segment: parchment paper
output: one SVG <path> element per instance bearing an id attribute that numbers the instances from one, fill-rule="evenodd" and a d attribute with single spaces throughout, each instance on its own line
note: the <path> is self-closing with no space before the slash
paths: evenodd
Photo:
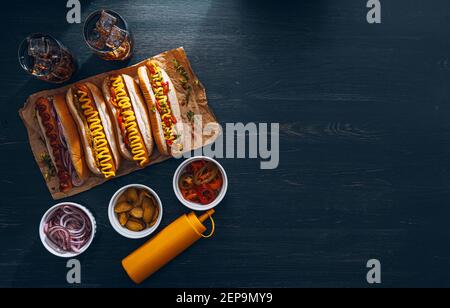
<path id="1" fill-rule="evenodd" d="M 174 84 L 176 90 L 182 116 L 184 123 L 188 123 L 193 127 L 195 122 L 195 126 L 200 125 L 204 127 L 208 124 L 218 128 L 207 134 L 203 132 L 195 133 L 195 129 L 192 129 L 192 134 L 185 134 L 185 151 L 189 151 L 203 146 L 213 142 L 220 132 L 220 128 L 217 122 L 216 118 L 208 104 L 204 87 L 193 72 L 184 50 L 182 47 L 165 52 L 153 57 L 163 64 L 164 68 Z M 28 133 L 29 141 L 34 157 L 42 173 L 45 181 L 45 175 L 48 171 L 48 167 L 42 160 L 42 155 L 48 152 L 44 142 L 42 138 L 35 114 L 35 102 L 39 97 L 53 95 L 66 92 L 73 84 L 56 89 L 41 91 L 29 96 L 23 107 L 19 110 L 19 114 L 23 121 Z M 66 193 L 60 192 L 58 178 L 54 176 L 46 180 L 47 186 L 54 200 L 74 195 L 88 190 L 108 180 L 92 175 L 87 180 L 81 187 L 75 187 Z M 108 72 L 93 76 L 77 82 L 84 82 L 88 81 L 94 83 L 101 89 L 101 84 L 104 78 L 111 74 L 127 74 L 133 77 L 137 82 L 137 68 L 145 63 L 146 59 L 134 65 L 121 69 Z M 123 176 L 141 168 L 134 163 L 122 159 L 122 163 L 120 168 L 117 173 L 116 177 Z M 150 165 L 162 162 L 170 158 L 159 153 L 155 145 Z M 183 67 L 189 78 L 187 85 L 182 82 L 183 77 L 179 70 L 177 70 L 174 63 L 174 58 Z M 192 115 L 202 115 L 200 121 L 193 121 Z M 194 117 L 196 120 L 200 120 L 198 117 Z"/>

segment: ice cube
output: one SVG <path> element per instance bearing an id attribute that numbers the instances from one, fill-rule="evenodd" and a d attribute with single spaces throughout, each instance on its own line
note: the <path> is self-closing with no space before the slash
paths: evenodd
<path id="1" fill-rule="evenodd" d="M 54 79 L 62 81 L 65 80 L 69 79 L 72 74 L 75 70 L 75 65 L 73 61 L 74 61 L 71 55 L 66 50 L 62 50 L 60 61 L 57 65 L 53 65 L 53 67 L 52 71 L 50 75 L 54 77 Z"/>
<path id="2" fill-rule="evenodd" d="M 48 59 L 37 57 L 34 58 L 34 63 L 32 71 L 33 74 L 43 76 L 41 75 L 46 75 L 50 73 L 52 69 L 52 61 L 49 59 Z"/>
<path id="3" fill-rule="evenodd" d="M 51 75 L 61 80 L 65 80 L 68 79 L 73 71 L 71 67 L 59 66 L 52 71 Z"/>
<path id="4" fill-rule="evenodd" d="M 47 56 L 50 57 L 55 57 L 53 56 L 59 57 L 61 54 L 61 48 L 59 44 L 54 40 L 52 40 L 48 38 L 44 38 L 45 43 L 46 41 L 47 47 L 47 52 L 48 52 Z"/>
<path id="5" fill-rule="evenodd" d="M 28 55 L 35 57 L 44 58 L 48 57 L 49 51 L 49 47 L 48 42 L 45 37 L 38 37 L 36 38 L 29 38 L 28 41 Z"/>
<path id="6" fill-rule="evenodd" d="M 112 28 L 116 23 L 117 22 L 117 18 L 111 15 L 105 11 L 103 10 L 101 13 L 100 17 L 96 24 L 97 31 L 98 30 L 102 35 L 107 36 L 110 32 Z"/>
<path id="7" fill-rule="evenodd" d="M 93 29 L 89 37 L 89 44 L 94 47 L 100 50 L 104 48 L 105 46 L 106 41 L 107 37 L 108 36 L 104 35 L 96 29 Z"/>
<path id="8" fill-rule="evenodd" d="M 123 30 L 116 26 L 113 26 L 108 37 L 106 41 L 106 46 L 112 49 L 116 49 L 116 48 L 120 47 L 126 38 L 128 33 L 127 31 Z"/>
<path id="9" fill-rule="evenodd" d="M 53 65 L 54 65 L 58 64 L 61 60 L 62 57 L 60 52 L 56 53 L 54 53 L 51 55 L 50 60 L 51 60 Z"/>
<path id="10" fill-rule="evenodd" d="M 56 66 L 54 67 L 69 66 L 71 62 L 71 58 L 63 53 L 61 57 L 57 60 L 59 61 L 52 63 Z"/>

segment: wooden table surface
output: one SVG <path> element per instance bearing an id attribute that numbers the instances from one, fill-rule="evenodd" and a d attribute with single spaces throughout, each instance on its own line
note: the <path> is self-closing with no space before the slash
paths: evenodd
<path id="1" fill-rule="evenodd" d="M 194 69 L 206 88 L 210 103 L 221 123 L 233 122 L 280 123 L 280 166 L 274 170 L 260 170 L 258 159 L 220 159 L 228 173 L 230 184 L 226 199 L 216 210 L 217 233 L 212 239 L 202 240 L 141 285 L 148 287 L 366 287 L 366 262 L 375 257 L 382 264 L 382 286 L 450 286 L 450 92 L 450 4 L 447 0 L 425 1 L 412 0 L 382 1 L 382 24 L 370 26 L 366 21 L 366 1 L 252 1 L 248 0 L 180 1 L 173 0 L 137 1 L 82 1 L 82 20 L 95 9 L 108 8 L 118 11 L 127 19 L 134 33 L 136 49 L 130 64 L 172 48 L 184 46 Z M 42 214 L 54 203 L 32 156 L 25 131 L 17 112 L 29 94 L 54 86 L 29 78 L 17 63 L 17 45 L 27 34 L 38 31 L 55 35 L 76 54 L 81 66 L 73 81 L 126 65 L 122 63 L 108 63 L 93 56 L 83 42 L 81 24 L 67 24 L 65 2 L 19 1 L 4 6 L 0 86 L 0 159 L 1 163 L 0 214 L 0 286 L 66 287 L 66 260 L 49 255 L 39 240 L 38 227 Z M 135 285 L 126 277 L 119 260 L 146 241 L 124 239 L 111 228 L 107 216 L 107 204 L 114 191 L 124 185 L 137 182 L 149 185 L 158 192 L 164 204 L 163 227 L 187 211 L 176 199 L 171 184 L 173 174 L 180 161 L 172 160 L 115 180 L 68 199 L 85 205 L 93 211 L 98 223 L 98 232 L 92 246 L 79 259 L 82 266 L 82 287 L 130 287 Z"/>

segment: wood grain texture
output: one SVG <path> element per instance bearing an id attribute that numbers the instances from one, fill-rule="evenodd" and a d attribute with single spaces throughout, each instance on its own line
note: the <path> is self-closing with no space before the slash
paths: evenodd
<path id="1" fill-rule="evenodd" d="M 450 286 L 450 230 L 448 226 L 450 219 L 450 128 L 449 71 L 450 3 L 444 0 L 428 1 L 411 0 L 382 1 L 382 25 L 367 25 L 365 1 L 334 1 L 318 0 L 289 2 L 237 0 L 221 1 L 130 1 L 83 1 L 83 18 L 97 8 L 110 8 L 122 13 L 132 27 L 137 46 L 132 63 L 171 48 L 184 46 L 194 70 L 206 87 L 209 102 L 220 122 L 280 122 L 280 168 L 260 171 L 258 160 L 230 159 L 221 160 L 229 175 L 229 193 L 218 209 L 216 237 L 198 243 L 144 283 L 143 287 L 343 287 L 366 286 L 366 261 L 372 258 L 381 259 L 383 286 Z M 16 52 L 20 40 L 32 31 L 48 32 L 59 38 L 78 56 L 80 67 L 75 80 L 127 65 L 104 62 L 92 55 L 82 41 L 81 25 L 68 25 L 65 21 L 65 3 L 15 1 L 4 10 L 3 18 L 9 29 L 2 35 L 5 46 L 0 62 L 4 72 L 0 75 L 2 114 L 0 121 L 1 184 L 0 223 L 0 286 L 65 286 L 65 261 L 49 255 L 39 241 L 37 229 L 42 214 L 53 203 L 32 158 L 17 110 L 30 93 L 53 87 L 25 76 L 17 63 Z M 120 267 L 120 260 L 145 240 L 132 241 L 121 237 L 110 227 L 106 210 L 110 196 L 122 185 L 137 182 L 149 185 L 159 193 L 164 205 L 163 227 L 186 211 L 177 201 L 171 187 L 172 175 L 180 161 L 171 160 L 101 186 L 70 199 L 90 207 L 99 222 L 98 234 L 91 248 L 81 257 L 83 286 L 133 286 Z"/>

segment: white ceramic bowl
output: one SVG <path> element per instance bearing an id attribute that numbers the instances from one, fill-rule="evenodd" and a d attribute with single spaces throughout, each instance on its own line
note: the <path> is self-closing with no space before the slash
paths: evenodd
<path id="1" fill-rule="evenodd" d="M 228 181 L 226 172 L 219 162 L 213 159 L 205 156 L 196 156 L 186 160 L 179 165 L 175 172 L 173 179 L 173 188 L 176 195 L 179 201 L 187 207 L 193 210 L 200 211 L 205 211 L 213 208 L 217 206 L 223 199 L 226 193 L 228 185 Z M 223 181 L 222 187 L 218 195 L 214 201 L 209 204 L 204 205 L 189 201 L 184 198 L 181 192 L 178 184 L 180 176 L 183 174 L 185 168 L 192 162 L 199 160 L 204 160 L 212 162 L 217 165 L 222 177 Z"/>
<path id="2" fill-rule="evenodd" d="M 132 239 L 137 239 L 145 237 L 149 235 L 155 231 L 158 227 L 162 220 L 163 210 L 162 203 L 159 197 L 153 190 L 146 186 L 141 184 L 131 184 L 123 187 L 118 190 L 113 196 L 110 201 L 108 211 L 108 216 L 111 224 L 114 229 L 120 234 L 125 237 Z M 143 189 L 149 192 L 154 197 L 158 204 L 159 212 L 157 220 L 155 224 L 151 227 L 141 231 L 136 232 L 129 230 L 121 225 L 120 224 L 117 216 L 114 210 L 117 200 L 123 192 L 127 189 L 132 187 L 139 189 Z"/>
<path id="3" fill-rule="evenodd" d="M 94 238 L 96 230 L 96 222 L 94 217 L 88 209 L 81 205 L 76 203 L 68 202 L 63 202 L 55 205 L 48 209 L 42 218 L 40 223 L 39 230 L 40 238 L 42 243 L 47 250 L 54 255 L 59 257 L 70 258 L 77 256 L 83 253 L 91 244 Z M 44 232 L 44 227 L 45 223 L 50 215 L 58 208 L 65 205 L 68 205 L 76 207 L 83 211 L 89 219 L 92 226 L 92 231 L 91 236 L 88 242 L 82 247 L 80 251 L 76 253 L 72 252 L 64 252 L 54 247 L 49 243 L 46 235 Z"/>

